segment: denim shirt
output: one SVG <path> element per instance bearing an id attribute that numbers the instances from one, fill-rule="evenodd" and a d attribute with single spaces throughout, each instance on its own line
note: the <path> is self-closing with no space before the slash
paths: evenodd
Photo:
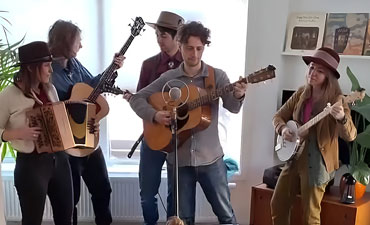
<path id="1" fill-rule="evenodd" d="M 77 83 L 82 82 L 88 84 L 93 87 L 97 85 L 101 77 L 101 75 L 94 77 L 91 74 L 76 58 L 72 58 L 68 60 L 66 68 L 63 68 L 57 61 L 53 61 L 52 64 L 53 71 L 52 78 L 52 82 L 57 90 L 58 96 L 61 101 L 68 100 L 70 97 L 72 87 Z"/>
<path id="2" fill-rule="evenodd" d="M 191 137 L 184 142 L 178 149 L 178 164 L 180 167 L 189 166 L 197 166 L 210 165 L 222 157 L 223 157 L 223 151 L 220 143 L 218 131 L 218 122 L 219 98 L 210 104 L 211 112 L 211 122 L 208 128 L 202 131 L 196 132 L 191 131 Z M 175 79 L 180 80 L 187 84 L 191 84 L 204 89 L 204 78 L 208 76 L 208 66 L 203 61 L 201 71 L 198 75 L 191 77 L 187 76 L 183 68 L 183 63 L 176 69 L 170 70 L 164 73 L 156 80 L 149 85 L 142 89 L 130 99 L 130 104 L 134 111 L 143 119 L 149 121 L 153 121 L 156 110 L 147 102 L 147 98 L 153 94 L 153 93 L 160 92 L 167 81 Z M 233 113 L 238 113 L 242 105 L 244 99 L 237 99 L 234 97 L 232 92 L 221 95 L 223 107 Z M 215 68 L 215 82 L 216 90 L 230 84 L 228 77 L 224 71 Z M 173 161 L 173 153 L 169 153 L 168 158 L 169 163 Z"/>

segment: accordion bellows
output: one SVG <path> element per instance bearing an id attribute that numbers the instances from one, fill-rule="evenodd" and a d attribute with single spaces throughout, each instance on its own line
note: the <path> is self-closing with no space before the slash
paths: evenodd
<path id="1" fill-rule="evenodd" d="M 96 105 L 94 104 L 81 101 L 66 101 L 62 102 L 58 102 L 41 106 L 33 109 L 27 112 L 27 119 L 28 117 L 30 127 L 41 127 L 41 133 L 35 143 L 36 149 L 38 153 L 47 152 L 53 152 L 62 151 L 71 148 L 95 148 L 95 137 L 93 128 L 96 112 Z"/>

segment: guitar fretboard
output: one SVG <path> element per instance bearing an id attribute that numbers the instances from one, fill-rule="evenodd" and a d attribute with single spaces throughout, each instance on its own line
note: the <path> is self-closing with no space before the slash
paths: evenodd
<path id="1" fill-rule="evenodd" d="M 228 93 L 233 91 L 234 89 L 234 84 L 239 83 L 256 83 L 271 79 L 275 77 L 275 72 L 274 74 L 275 67 L 271 65 L 269 65 L 269 66 L 265 68 L 250 74 L 246 77 L 239 80 L 238 81 L 231 84 L 225 86 L 225 87 L 210 91 L 209 94 L 200 97 L 194 100 L 187 103 L 188 109 L 192 110 L 198 107 L 209 103 L 215 100 L 221 96 Z"/>
<path id="2" fill-rule="evenodd" d="M 112 83 L 113 85 L 115 77 L 114 72 L 118 67 L 115 63 L 112 62 L 108 68 L 103 72 L 103 74 L 100 79 L 99 82 L 92 92 L 88 98 L 89 101 L 95 103 L 98 97 L 102 92 L 102 88 L 105 83 Z M 119 52 L 119 55 L 124 55 L 127 50 L 132 42 L 135 36 L 131 34 Z"/>
<path id="3" fill-rule="evenodd" d="M 222 88 L 211 91 L 209 94 L 202 96 L 194 100 L 187 103 L 189 111 L 190 110 L 192 110 L 198 107 L 209 103 L 215 100 L 219 97 L 234 90 L 234 84 L 230 84 Z"/>

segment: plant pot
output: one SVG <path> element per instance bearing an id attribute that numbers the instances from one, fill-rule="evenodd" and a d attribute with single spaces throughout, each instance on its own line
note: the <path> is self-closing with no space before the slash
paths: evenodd
<path id="1" fill-rule="evenodd" d="M 355 187 L 355 200 L 357 200 L 363 197 L 363 196 L 366 191 L 366 186 L 357 181 L 356 180 Z"/>

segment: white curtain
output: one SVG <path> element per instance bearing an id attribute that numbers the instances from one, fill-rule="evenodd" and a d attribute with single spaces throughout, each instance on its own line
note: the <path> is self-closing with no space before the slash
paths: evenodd
<path id="1" fill-rule="evenodd" d="M 5 217 L 4 200 L 4 196 L 3 185 L 1 173 L 1 163 L 0 166 L 0 223 L 1 225 L 5 225 L 6 223 Z"/>

